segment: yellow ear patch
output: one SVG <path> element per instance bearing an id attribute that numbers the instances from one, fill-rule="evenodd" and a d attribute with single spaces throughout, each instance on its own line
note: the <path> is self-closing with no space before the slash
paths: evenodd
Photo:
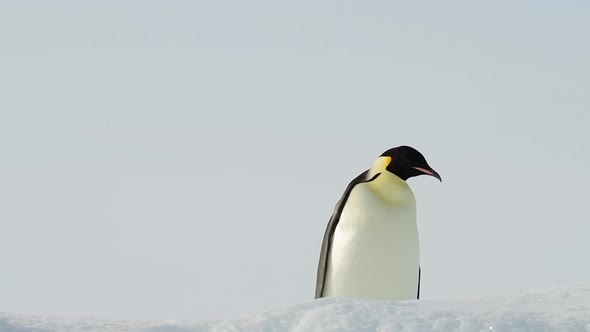
<path id="1" fill-rule="evenodd" d="M 375 173 L 385 171 L 389 164 L 391 163 L 392 159 L 391 157 L 385 156 L 381 156 L 375 161 L 371 169 L 375 171 Z"/>
<path id="2" fill-rule="evenodd" d="M 413 193 L 406 182 L 393 173 L 386 170 L 386 168 L 392 163 L 392 158 L 387 156 L 382 156 L 377 159 L 370 170 L 369 176 L 373 176 L 378 173 L 382 174 L 372 181 L 368 182 L 368 187 L 381 199 L 389 204 L 398 205 L 410 204 L 414 201 Z"/>

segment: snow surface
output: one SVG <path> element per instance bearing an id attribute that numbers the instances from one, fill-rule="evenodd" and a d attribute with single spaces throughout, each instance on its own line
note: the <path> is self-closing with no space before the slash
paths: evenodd
<path id="1" fill-rule="evenodd" d="M 159 332 L 210 331 L 474 331 L 590 331 L 590 284 L 580 284 L 571 286 L 532 291 L 527 291 L 506 295 L 495 295 L 482 298 L 456 301 L 370 301 L 354 299 L 334 298 L 322 299 L 237 319 L 187 322 L 121 321 L 81 317 L 75 318 L 45 317 L 0 313 L 0 332 L 65 331 L 136 331 Z"/>

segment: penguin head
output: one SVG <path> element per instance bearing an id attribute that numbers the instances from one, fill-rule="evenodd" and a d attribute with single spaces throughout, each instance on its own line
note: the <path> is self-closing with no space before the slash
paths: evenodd
<path id="1" fill-rule="evenodd" d="M 442 182 L 440 175 L 431 167 L 430 167 L 422 154 L 414 148 L 407 146 L 399 146 L 388 150 L 383 153 L 378 160 L 386 171 L 392 173 L 404 181 L 411 177 L 422 175 L 429 175 L 438 179 Z"/>

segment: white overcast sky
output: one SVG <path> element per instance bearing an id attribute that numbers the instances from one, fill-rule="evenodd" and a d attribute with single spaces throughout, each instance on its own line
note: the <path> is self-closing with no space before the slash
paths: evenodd
<path id="1" fill-rule="evenodd" d="M 590 106 L 590 3 L 583 1 L 405 2 L 315 1 L 56 1 L 3 1 L 0 7 L 0 311 L 31 314 L 86 315 L 120 318 L 191 319 L 231 317 L 312 300 L 321 238 L 333 208 L 349 181 L 367 168 L 384 149 L 404 144 L 416 147 L 443 177 L 443 184 L 427 176 L 409 180 L 417 198 L 421 249 L 423 300 L 467 298 L 493 293 L 589 281 Z"/>

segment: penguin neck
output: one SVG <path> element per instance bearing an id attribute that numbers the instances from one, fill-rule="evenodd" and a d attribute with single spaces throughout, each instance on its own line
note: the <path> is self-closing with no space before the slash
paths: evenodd
<path id="1" fill-rule="evenodd" d="M 368 187 L 380 198 L 387 203 L 392 205 L 401 206 L 415 207 L 415 198 L 413 192 L 407 183 L 396 175 L 384 169 L 375 166 L 370 169 L 369 178 L 379 173 L 381 173 L 372 181 L 368 182 Z"/>

